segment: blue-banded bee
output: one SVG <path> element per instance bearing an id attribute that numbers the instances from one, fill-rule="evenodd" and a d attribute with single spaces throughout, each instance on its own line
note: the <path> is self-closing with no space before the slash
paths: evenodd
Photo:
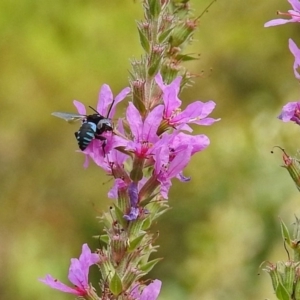
<path id="1" fill-rule="evenodd" d="M 109 131 L 113 131 L 113 126 L 111 120 L 107 117 L 102 116 L 101 114 L 91 107 L 89 107 L 97 113 L 89 115 L 83 115 L 70 113 L 58 112 L 53 112 L 52 115 L 63 119 L 70 123 L 72 123 L 81 120 L 82 124 L 78 131 L 75 134 L 79 147 L 82 151 L 86 149 L 93 139 L 98 139 L 102 141 L 102 146 L 104 154 L 105 153 L 104 149 L 106 144 L 106 137 L 102 136 L 103 133 Z M 111 110 L 111 106 L 108 113 L 109 114 Z"/>

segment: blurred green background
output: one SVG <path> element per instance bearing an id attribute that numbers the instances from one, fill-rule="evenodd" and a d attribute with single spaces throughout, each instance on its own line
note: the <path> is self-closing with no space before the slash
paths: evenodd
<path id="1" fill-rule="evenodd" d="M 192 182 L 184 184 L 174 180 L 169 202 L 173 209 L 162 217 L 157 227 L 160 231 L 158 256 L 165 258 L 150 275 L 163 281 L 161 300 L 197 299 L 214 300 L 275 299 L 269 277 L 258 268 L 262 261 L 288 260 L 280 238 L 279 216 L 291 226 L 294 214 L 300 215 L 298 192 L 286 171 L 281 168 L 281 153 L 269 154 L 273 145 L 281 145 L 291 154 L 295 154 L 300 144 L 299 128 L 293 124 L 283 124 L 276 117 L 285 103 L 299 99 L 299 85 L 292 72 L 293 57 L 288 49 L 288 38 L 292 37 L 300 47 L 299 23 L 264 29 L 262 24 L 277 17 L 276 10 L 286 11 L 291 8 L 285 0 L 250 1 L 224 1 L 218 0 L 201 19 L 194 43 L 186 51 L 190 53 L 201 53 L 200 60 L 185 65 L 194 73 L 204 72 L 191 89 L 186 89 L 181 96 L 185 105 L 194 100 L 214 100 L 218 104 L 212 116 L 223 120 L 209 127 L 196 128 L 194 132 L 208 134 L 212 145 L 194 158 L 184 174 L 192 177 Z M 111 204 L 106 195 L 111 185 L 102 170 L 93 165 L 83 170 L 83 155 L 76 153 L 77 147 L 73 132 L 78 128 L 50 116 L 53 111 L 75 111 L 72 102 L 74 98 L 95 107 L 100 86 L 105 82 L 111 86 L 115 94 L 128 84 L 129 58 L 141 56 L 135 21 L 142 18 L 140 1 L 122 0 L 64 0 L 48 1 L 26 0 L 20 1 L 0 0 L 0 125 L 1 131 L 0 154 L 0 296 L 1 300 L 20 299 L 73 299 L 72 295 L 61 293 L 39 283 L 36 279 L 49 273 L 66 283 L 70 257 L 78 257 L 82 244 L 86 242 L 95 250 L 99 243 L 91 238 L 102 230 L 95 217 Z M 195 15 L 199 15 L 210 1 L 194 0 Z"/>

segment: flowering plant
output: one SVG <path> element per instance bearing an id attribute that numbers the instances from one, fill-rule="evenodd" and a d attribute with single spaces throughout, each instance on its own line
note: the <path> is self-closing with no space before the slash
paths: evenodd
<path id="1" fill-rule="evenodd" d="M 287 227 L 282 220 L 281 223 L 281 230 L 285 248 L 288 253 L 288 262 L 280 261 L 276 263 L 268 262 L 264 270 L 270 274 L 273 287 L 276 297 L 280 300 L 300 300 L 300 270 L 299 241 L 300 223 L 298 218 L 296 216 L 295 228 L 293 236 L 292 238 Z M 289 156 L 282 147 L 277 147 L 283 152 L 283 166 L 289 173 L 299 191 L 300 191 L 300 163 L 299 159 Z M 300 125 L 300 100 L 296 101 L 290 102 L 283 106 L 282 110 L 278 117 L 278 118 L 284 122 L 293 122 L 298 125 Z M 287 0 L 292 6 L 294 10 L 290 10 L 286 13 L 278 12 L 278 14 L 290 17 L 290 19 L 276 19 L 265 23 L 265 27 L 285 24 L 291 22 L 300 22 L 300 4 L 299 0 Z M 292 39 L 289 39 L 289 48 L 294 57 L 294 62 L 293 66 L 294 74 L 297 80 L 300 80 L 300 75 L 298 71 L 300 64 L 300 50 Z M 292 257 L 288 252 L 287 248 L 292 249 Z"/>
<path id="2" fill-rule="evenodd" d="M 103 299 L 154 300 L 158 297 L 162 282 L 156 279 L 149 284 L 141 279 L 162 259 L 150 259 L 151 253 L 156 251 L 155 243 L 157 236 L 150 232 L 152 222 L 169 209 L 167 199 L 174 177 L 185 183 L 191 179 L 182 173 L 193 155 L 206 149 L 210 142 L 208 137 L 203 134 L 194 135 L 190 124 L 208 126 L 219 120 L 209 116 L 215 107 L 214 101 L 203 102 L 198 100 L 183 108 L 179 95 L 183 87 L 191 83 L 192 75 L 180 65 L 181 61 L 194 58 L 181 53 L 185 44 L 189 42 L 198 22 L 189 18 L 190 10 L 187 0 L 180 6 L 174 2 L 166 0 L 144 0 L 145 21 L 138 23 L 138 28 L 141 44 L 146 53 L 140 61 L 132 60 L 130 87 L 126 87 L 114 98 L 110 88 L 106 84 L 101 87 L 96 113 L 88 116 L 84 104 L 74 100 L 75 106 L 83 123 L 76 135 L 79 144 L 84 141 L 83 153 L 86 158 L 84 166 L 88 166 L 90 159 L 115 181 L 108 194 L 114 201 L 108 212 L 103 214 L 100 218 L 104 225 L 104 233 L 97 237 L 106 245 L 93 254 L 85 243 L 79 259 L 72 259 L 69 271 L 69 280 L 75 285 L 74 289 L 67 286 L 48 275 L 41 281 L 53 288 L 88 299 Z M 88 282 L 88 270 L 93 265 L 97 265 L 101 274 L 101 296 L 97 296 L 96 289 Z M 127 106 L 125 116 L 118 119 L 115 125 L 111 126 L 111 118 L 115 115 L 117 105 L 130 95 L 131 99 Z"/>

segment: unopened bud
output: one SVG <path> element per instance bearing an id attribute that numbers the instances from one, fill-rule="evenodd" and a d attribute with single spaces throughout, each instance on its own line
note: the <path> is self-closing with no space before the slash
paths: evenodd
<path id="1" fill-rule="evenodd" d="M 154 76 L 158 71 L 160 69 L 161 63 L 163 56 L 163 52 L 164 54 L 165 47 L 161 45 L 154 45 L 152 49 L 150 58 L 149 63 L 150 67 L 148 71 L 148 73 L 150 76 Z"/>
<path id="2" fill-rule="evenodd" d="M 190 39 L 190 38 L 192 34 L 195 30 L 197 26 L 197 21 L 191 20 L 187 20 L 183 25 L 179 27 L 174 29 L 174 32 L 171 39 L 171 46 L 174 47 L 178 47 L 183 44 Z"/>
<path id="3" fill-rule="evenodd" d="M 300 192 L 300 162 L 299 160 L 288 155 L 283 148 L 279 147 L 278 148 L 282 150 L 283 153 L 283 157 L 284 165 L 281 166 L 285 168 L 286 168 L 296 185 L 297 188 Z"/>
<path id="4" fill-rule="evenodd" d="M 131 82 L 133 98 L 133 103 L 138 110 L 142 115 L 144 115 L 146 111 L 145 104 L 145 81 L 143 80 L 135 80 Z"/>

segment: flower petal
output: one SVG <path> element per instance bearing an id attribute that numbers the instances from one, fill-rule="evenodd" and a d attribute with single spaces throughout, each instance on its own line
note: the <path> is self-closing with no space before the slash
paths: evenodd
<path id="1" fill-rule="evenodd" d="M 68 286 L 54 278 L 50 275 L 48 273 L 44 279 L 40 279 L 38 280 L 53 288 L 59 290 L 63 292 L 70 293 L 78 296 L 82 296 L 84 294 L 80 291 L 75 289 Z"/>
<path id="2" fill-rule="evenodd" d="M 129 184 L 128 191 L 129 196 L 130 200 L 130 203 L 132 207 L 136 207 L 138 203 L 138 187 L 136 183 L 134 182 L 133 182 Z"/>
<path id="3" fill-rule="evenodd" d="M 84 105 L 85 104 L 83 104 L 80 102 L 76 100 L 74 100 L 73 103 L 77 110 L 79 114 L 84 115 L 86 115 L 86 109 Z"/>
<path id="4" fill-rule="evenodd" d="M 162 120 L 163 110 L 164 112 L 164 107 L 163 105 L 159 105 L 153 109 L 149 114 L 144 122 L 142 136 L 140 142 L 154 142 L 158 140 L 157 134 L 157 130 Z"/>
<path id="5" fill-rule="evenodd" d="M 299 0 L 288 0 L 289 4 L 290 3 L 294 10 L 299 12 L 300 10 L 300 4 Z"/>
<path id="6" fill-rule="evenodd" d="M 135 207 L 131 207 L 129 214 L 127 214 L 123 216 L 125 220 L 130 221 L 136 220 L 139 214 L 139 209 Z"/>
<path id="7" fill-rule="evenodd" d="M 159 86 L 163 93 L 163 99 L 165 107 L 164 117 L 168 118 L 172 116 L 173 111 L 177 109 L 181 105 L 182 101 L 178 98 L 178 94 L 180 89 L 180 85 L 182 78 L 180 76 L 174 79 L 169 85 L 165 85 L 163 81 L 162 77 L 160 73 L 159 73 L 155 76 L 155 80 L 158 86 Z"/>
<path id="8" fill-rule="evenodd" d="M 160 292 L 162 283 L 160 280 L 154 280 L 154 281 L 144 288 L 140 297 L 139 300 L 156 300 Z"/>
<path id="9" fill-rule="evenodd" d="M 129 93 L 130 93 L 131 89 L 128 87 L 125 88 L 115 97 L 114 102 L 111 109 L 110 113 L 108 117 L 111 118 L 113 118 L 114 115 L 116 110 L 116 105 L 126 98 Z"/>
<path id="10" fill-rule="evenodd" d="M 300 66 L 300 50 L 292 39 L 289 39 L 289 48 L 292 53 L 293 54 L 295 59 L 293 64 L 294 74 L 297 79 L 300 79 L 300 75 L 298 71 L 297 70 Z"/>
<path id="11" fill-rule="evenodd" d="M 130 102 L 127 109 L 126 113 L 126 117 L 130 127 L 132 133 L 135 139 L 135 140 L 140 141 L 141 139 L 142 130 L 143 126 L 142 118 L 139 112 L 132 102 Z"/>
<path id="12" fill-rule="evenodd" d="M 270 21 L 269 21 L 264 24 L 264 27 L 268 27 L 280 25 L 292 22 L 294 21 L 291 19 L 275 19 Z"/>
<path id="13" fill-rule="evenodd" d="M 72 258 L 69 270 L 68 279 L 76 286 L 83 290 L 87 289 L 89 285 L 88 282 L 88 275 L 90 266 L 98 262 L 99 261 L 99 257 L 96 253 L 91 253 L 91 251 L 87 244 L 82 245 L 82 252 L 79 258 L 80 259 Z"/>
<path id="14" fill-rule="evenodd" d="M 100 90 L 99 95 L 97 106 L 97 110 L 102 116 L 107 117 L 108 110 L 113 100 L 113 95 L 109 85 L 105 84 L 103 84 Z"/>

